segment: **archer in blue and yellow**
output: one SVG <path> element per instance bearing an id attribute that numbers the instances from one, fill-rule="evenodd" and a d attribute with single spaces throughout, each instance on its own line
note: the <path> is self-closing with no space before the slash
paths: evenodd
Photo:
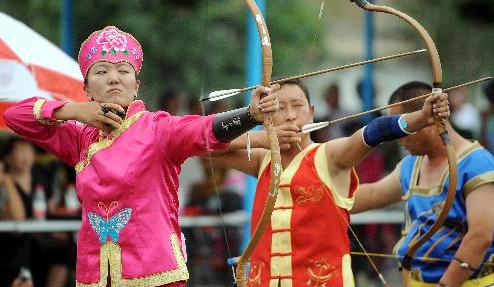
<path id="1" fill-rule="evenodd" d="M 494 219 L 494 157 L 476 141 L 471 141 L 462 137 L 447 123 L 447 130 L 455 147 L 458 165 L 458 180 L 454 203 L 445 222 L 436 234 L 420 247 L 413 262 L 412 277 L 412 287 L 445 286 L 449 287 L 490 286 L 494 283 L 494 248 L 493 241 Z M 410 152 L 396 167 L 394 171 L 376 183 L 360 185 L 355 196 L 355 200 L 351 213 L 356 213 L 385 206 L 402 200 L 406 201 L 405 210 L 405 221 L 402 238 L 394 248 L 394 253 L 402 259 L 412 242 L 424 234 L 436 220 L 443 207 L 449 183 L 449 178 L 446 151 L 438 136 L 434 126 L 430 126 L 400 140 L 401 145 Z M 390 97 L 390 104 L 405 100 L 430 92 L 431 86 L 421 82 L 410 82 L 398 88 Z M 413 110 L 423 104 L 419 101 L 409 103 L 391 108 L 391 114 L 398 114 Z"/>

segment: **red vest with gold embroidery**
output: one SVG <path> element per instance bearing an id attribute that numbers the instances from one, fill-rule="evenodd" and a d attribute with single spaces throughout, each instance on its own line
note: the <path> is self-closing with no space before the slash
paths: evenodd
<path id="1" fill-rule="evenodd" d="M 350 198 L 345 198 L 335 192 L 328 169 L 324 145 L 313 144 L 297 155 L 286 168 L 281 176 L 281 181 L 277 199 L 270 223 L 253 254 L 251 260 L 248 285 L 253 287 L 262 286 L 325 286 L 329 287 L 354 286 L 353 275 L 351 269 L 350 244 L 347 232 L 349 217 L 347 210 L 352 206 L 353 200 L 352 196 L 358 185 L 358 179 L 354 171 L 351 171 Z M 252 215 L 252 227 L 255 227 L 261 215 L 269 188 L 270 172 L 270 158 L 268 153 L 261 166 Z"/>

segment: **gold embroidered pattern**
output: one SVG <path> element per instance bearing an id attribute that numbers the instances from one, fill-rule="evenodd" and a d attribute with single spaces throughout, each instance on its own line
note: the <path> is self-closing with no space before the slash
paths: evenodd
<path id="1" fill-rule="evenodd" d="M 37 121 L 45 125 L 58 125 L 64 122 L 65 121 L 57 120 L 52 120 L 44 119 L 41 114 L 41 110 L 43 106 L 46 101 L 45 99 L 38 99 L 35 103 L 33 107 L 33 114 Z"/>
<path id="2" fill-rule="evenodd" d="M 295 198 L 295 203 L 297 204 L 301 204 L 311 202 L 319 202 L 322 198 L 323 194 L 323 190 L 322 186 L 318 185 L 312 185 L 306 188 L 302 186 L 299 186 L 295 187 L 294 192 L 297 196 Z"/>
<path id="3" fill-rule="evenodd" d="M 442 210 L 444 206 L 444 202 L 437 202 L 430 208 L 432 209 L 425 210 L 420 213 L 416 216 L 416 221 L 415 219 L 412 226 L 413 226 L 420 223 L 420 218 L 424 217 L 426 219 L 417 227 L 417 232 L 411 240 L 409 245 L 412 245 L 419 239 L 421 235 L 421 231 L 423 230 L 425 226 L 428 226 L 430 221 L 434 222 L 435 221 Z"/>
<path id="4" fill-rule="evenodd" d="M 177 269 L 166 271 L 143 277 L 128 279 L 124 279 L 122 276 L 122 266 L 121 249 L 118 245 L 111 242 L 107 242 L 100 248 L 100 281 L 97 283 L 84 284 L 86 283 L 75 282 L 77 287 L 107 287 L 108 269 L 108 263 L 110 268 L 111 280 L 111 286 L 128 287 L 144 287 L 159 286 L 175 282 L 188 280 L 189 276 L 183 255 L 182 255 L 178 239 L 175 233 L 170 234 L 170 241 L 175 260 L 177 264 Z"/>
<path id="5" fill-rule="evenodd" d="M 264 262 L 260 262 L 254 261 L 255 262 L 251 262 L 250 267 L 248 282 L 248 286 L 261 286 L 261 277 L 262 271 L 265 266 Z"/>
<path id="6" fill-rule="evenodd" d="M 326 287 L 327 282 L 332 278 L 340 275 L 336 267 L 330 264 L 324 259 L 315 259 L 310 261 L 307 271 L 309 278 L 306 284 L 307 286 L 322 287 Z"/>
<path id="7" fill-rule="evenodd" d="M 108 137 L 101 140 L 90 145 L 87 152 L 85 159 L 76 164 L 75 169 L 77 174 L 82 171 L 91 163 L 91 159 L 93 155 L 100 151 L 109 147 L 120 135 L 137 121 L 146 111 L 141 111 L 126 119 L 121 126 L 117 129 L 111 132 Z"/>

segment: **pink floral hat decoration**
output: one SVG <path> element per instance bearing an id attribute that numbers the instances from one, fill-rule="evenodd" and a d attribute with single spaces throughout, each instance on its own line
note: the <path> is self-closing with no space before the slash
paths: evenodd
<path id="1" fill-rule="evenodd" d="M 112 63 L 127 62 L 132 65 L 136 72 L 136 74 L 139 74 L 142 65 L 143 59 L 142 49 L 140 44 L 131 34 L 124 32 L 113 26 L 108 26 L 103 29 L 92 33 L 81 45 L 78 57 L 81 72 L 84 78 L 86 78 L 88 72 L 92 65 L 97 62 L 104 61 Z"/>

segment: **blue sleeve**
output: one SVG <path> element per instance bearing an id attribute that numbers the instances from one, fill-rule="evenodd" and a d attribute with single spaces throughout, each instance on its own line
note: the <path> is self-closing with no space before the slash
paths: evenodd
<path id="1" fill-rule="evenodd" d="M 485 148 L 480 148 L 461 161 L 458 166 L 459 174 L 462 185 L 462 191 L 464 197 L 481 185 L 494 182 L 494 158 Z"/>

